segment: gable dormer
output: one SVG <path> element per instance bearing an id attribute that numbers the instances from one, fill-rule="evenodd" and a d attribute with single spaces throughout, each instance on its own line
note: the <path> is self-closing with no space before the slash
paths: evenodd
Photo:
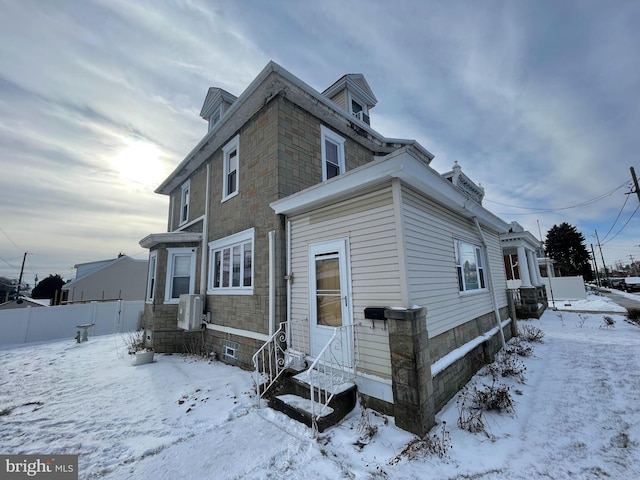
<path id="1" fill-rule="evenodd" d="M 210 86 L 199 116 L 208 121 L 208 131 L 211 131 L 223 115 L 237 98 L 237 97 L 222 89 Z"/>
<path id="2" fill-rule="evenodd" d="M 462 171 L 462 167 L 455 160 L 452 171 L 443 174 L 441 175 L 455 186 L 464 192 L 470 198 L 481 204 L 485 193 L 484 189 L 480 184 L 476 184 L 466 175 Z"/>
<path id="3" fill-rule="evenodd" d="M 323 95 L 327 97 L 351 114 L 370 126 L 370 110 L 377 104 L 377 100 L 366 80 L 362 74 L 347 74 L 342 77 L 324 91 Z"/>

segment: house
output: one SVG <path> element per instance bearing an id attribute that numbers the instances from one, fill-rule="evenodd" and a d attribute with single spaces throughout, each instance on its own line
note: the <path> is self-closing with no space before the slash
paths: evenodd
<path id="1" fill-rule="evenodd" d="M 541 263 L 539 253 L 542 249 L 541 242 L 516 222 L 512 222 L 508 232 L 501 236 L 501 240 L 508 286 L 513 293 L 513 302 L 515 306 L 517 318 L 539 318 L 547 307 L 549 295 L 546 290 L 541 269 L 543 266 L 547 277 L 553 277 L 553 270 L 551 261 L 545 258 Z"/>
<path id="2" fill-rule="evenodd" d="M 148 261 L 136 259 L 120 254 L 117 258 L 74 265 L 76 272 L 76 278 L 62 287 L 62 298 L 65 303 L 71 303 L 112 300 L 144 300 L 146 295 L 146 281 L 148 269 Z"/>
<path id="3" fill-rule="evenodd" d="M 11 300 L 0 304 L 0 310 L 7 309 L 11 309 L 33 307 L 45 307 L 49 306 L 50 300 L 34 299 L 29 297 L 21 296 L 17 299 Z"/>
<path id="4" fill-rule="evenodd" d="M 511 226 L 481 206 L 485 190 L 464 174 L 457 162 L 451 171 L 441 175 L 430 166 L 433 155 L 414 140 L 387 138 L 374 130 L 376 97 L 362 74 L 346 74 L 321 93 L 271 61 L 239 97 L 215 87 L 208 91 L 200 116 L 209 124 L 205 136 L 155 191 L 169 197 L 168 231 L 148 235 L 139 242 L 150 251 L 144 323 L 147 337 L 158 352 L 178 352 L 196 344 L 226 362 L 256 370 L 260 393 L 269 393 L 269 386 L 287 376 L 290 367 L 301 371 L 294 380 L 308 384 L 312 425 L 317 426 L 324 412 L 343 409 L 327 406 L 352 385 L 369 406 L 394 415 L 400 427 L 423 435 L 434 423 L 434 415 L 513 334 L 513 323 L 509 316 L 506 278 L 500 238 Z M 291 399 L 288 394 L 277 397 L 274 405 Z"/>

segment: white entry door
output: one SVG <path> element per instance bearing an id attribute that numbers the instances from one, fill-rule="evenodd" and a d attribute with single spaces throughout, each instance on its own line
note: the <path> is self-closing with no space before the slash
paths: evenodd
<path id="1" fill-rule="evenodd" d="M 317 357 L 329 341 L 337 328 L 352 325 L 352 316 L 347 239 L 309 245 L 310 336 L 312 357 Z M 332 346 L 333 355 L 341 355 L 345 366 L 353 367 L 353 341 L 351 329 L 339 329 L 340 341 Z"/>

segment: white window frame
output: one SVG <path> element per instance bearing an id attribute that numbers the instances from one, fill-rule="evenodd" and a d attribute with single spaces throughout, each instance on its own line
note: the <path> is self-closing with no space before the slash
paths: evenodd
<path id="1" fill-rule="evenodd" d="M 344 174 L 346 170 L 345 161 L 345 153 L 344 149 L 345 139 L 335 133 L 323 125 L 321 125 L 321 144 L 322 166 L 322 177 L 323 181 L 328 180 L 327 175 L 327 163 L 326 141 L 329 141 L 337 146 L 338 156 L 338 166 L 339 172 L 337 176 Z"/>
<path id="2" fill-rule="evenodd" d="M 209 265 L 207 294 L 216 295 L 251 295 L 254 293 L 255 277 L 255 229 L 251 228 L 241 232 L 213 241 L 208 244 L 209 248 Z M 245 248 L 250 243 L 251 253 L 250 259 L 251 265 L 251 286 L 244 286 L 245 270 Z M 239 285 L 233 287 L 233 258 L 234 248 L 239 248 L 240 261 L 239 264 Z M 225 251 L 228 252 L 229 258 L 228 280 L 226 286 L 224 280 L 224 268 L 221 262 L 221 268 L 216 272 L 218 259 L 223 263 Z"/>
<path id="3" fill-rule="evenodd" d="M 157 251 L 151 251 L 149 257 L 148 272 L 146 298 L 146 303 L 153 303 L 154 295 L 157 282 L 156 275 L 157 277 Z"/>
<path id="4" fill-rule="evenodd" d="M 352 115 L 356 115 L 357 112 L 354 112 L 352 103 L 354 102 L 361 106 L 361 110 L 364 114 L 368 116 L 369 114 L 368 108 L 366 104 L 366 102 L 364 102 L 358 97 L 349 92 L 348 95 L 348 101 L 349 111 Z"/>
<path id="5" fill-rule="evenodd" d="M 223 147 L 223 171 L 222 202 L 223 202 L 237 195 L 239 190 L 240 162 L 239 139 L 241 137 L 237 135 Z M 230 192 L 228 178 L 231 173 L 229 162 L 231 155 L 234 151 L 236 152 L 235 159 L 236 157 L 235 173 L 234 190 Z"/>
<path id="6" fill-rule="evenodd" d="M 486 263 L 483 248 L 477 245 L 467 241 L 456 239 L 454 242 L 454 261 L 456 265 L 456 273 L 460 294 L 466 294 L 487 291 Z M 462 245 L 473 248 L 475 259 L 475 271 L 478 288 L 468 288 L 465 279 L 464 270 L 464 266 L 461 262 L 461 247 Z"/>
<path id="7" fill-rule="evenodd" d="M 219 121 L 222 116 L 222 114 L 221 110 L 222 106 L 220 106 L 210 115 L 209 120 L 208 130 L 211 131 L 213 128 Z"/>
<path id="8" fill-rule="evenodd" d="M 184 248 L 167 248 L 167 271 L 165 285 L 165 303 L 179 303 L 179 297 L 171 298 L 173 281 L 174 258 L 177 256 L 190 256 L 190 262 L 189 291 L 184 293 L 194 294 L 195 290 L 196 248 L 191 248 L 188 247 Z"/>
<path id="9" fill-rule="evenodd" d="M 179 216 L 180 220 L 179 225 L 182 225 L 188 221 L 189 217 L 189 211 L 190 189 L 190 180 L 188 180 L 181 186 L 180 203 L 180 212 Z"/>

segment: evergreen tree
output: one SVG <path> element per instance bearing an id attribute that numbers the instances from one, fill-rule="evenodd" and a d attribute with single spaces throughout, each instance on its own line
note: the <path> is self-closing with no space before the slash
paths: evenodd
<path id="1" fill-rule="evenodd" d="M 562 276 L 582 275 L 586 281 L 590 281 L 593 277 L 592 269 L 590 263 L 591 257 L 584 243 L 585 238 L 575 227 L 565 222 L 559 225 L 554 225 L 547 233 L 545 245 L 545 250 L 548 256 L 556 262 Z"/>
<path id="2" fill-rule="evenodd" d="M 34 288 L 32 292 L 32 298 L 37 299 L 50 299 L 52 300 L 57 299 L 57 304 L 59 304 L 61 299 L 61 289 L 65 282 L 59 274 L 50 274 L 49 276 L 38 283 Z"/>

